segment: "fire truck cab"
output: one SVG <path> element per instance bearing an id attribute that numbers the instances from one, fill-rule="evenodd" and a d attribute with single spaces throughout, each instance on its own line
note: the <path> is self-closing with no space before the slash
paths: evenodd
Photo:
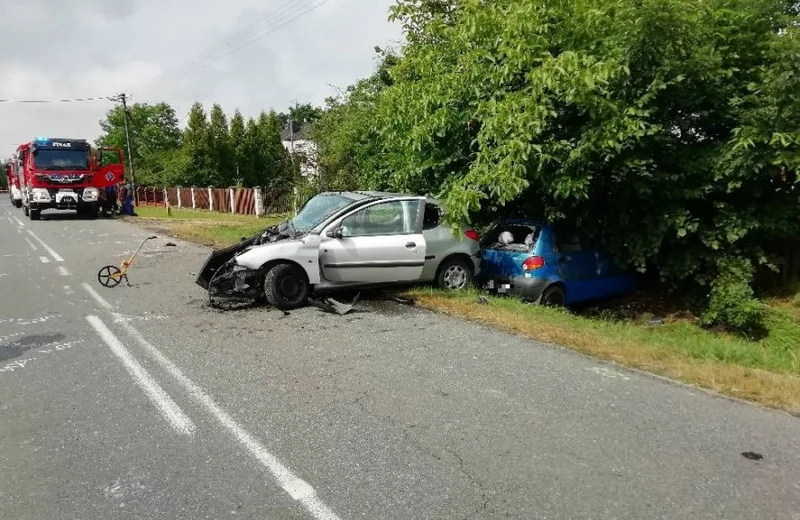
<path id="1" fill-rule="evenodd" d="M 97 217 L 101 190 L 110 185 L 124 181 L 124 175 L 121 150 L 113 149 L 100 149 L 107 150 L 105 157 L 109 158 L 113 156 L 119 159 L 106 164 L 100 164 L 92 153 L 91 145 L 85 140 L 41 137 L 17 147 L 17 159 L 19 166 L 22 196 L 22 206 L 25 214 L 32 220 L 38 220 L 45 209 L 76 210 L 80 216 L 91 218 Z"/>

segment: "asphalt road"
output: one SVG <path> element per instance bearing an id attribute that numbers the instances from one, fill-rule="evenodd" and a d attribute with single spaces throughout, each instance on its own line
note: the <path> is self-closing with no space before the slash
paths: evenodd
<path id="1" fill-rule="evenodd" d="M 359 312 L 342 318 L 310 308 L 288 314 L 263 308 L 223 313 L 207 307 L 203 292 L 192 281 L 208 250 L 162 237 L 148 244 L 130 272 L 131 287 L 102 288 L 94 278 L 100 266 L 120 263 L 149 232 L 121 222 L 79 220 L 70 215 L 32 223 L 3 199 L 0 210 L 0 519 L 206 518 L 433 519 L 498 518 L 638 519 L 643 518 L 800 519 L 800 419 L 608 365 L 573 353 L 411 307 L 385 302 L 359 303 Z M 745 459 L 742 452 L 757 452 L 762 460 Z"/>

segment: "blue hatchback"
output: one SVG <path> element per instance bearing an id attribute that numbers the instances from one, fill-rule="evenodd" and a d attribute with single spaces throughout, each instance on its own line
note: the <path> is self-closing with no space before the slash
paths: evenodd
<path id="1" fill-rule="evenodd" d="M 630 293 L 634 291 L 636 278 L 616 265 L 609 255 L 593 248 L 576 230 L 564 225 L 554 226 L 542 221 L 526 219 L 512 219 L 499 222 L 491 228 L 481 243 L 480 279 L 488 289 L 502 293 L 511 294 L 526 300 L 553 306 L 563 306 Z"/>

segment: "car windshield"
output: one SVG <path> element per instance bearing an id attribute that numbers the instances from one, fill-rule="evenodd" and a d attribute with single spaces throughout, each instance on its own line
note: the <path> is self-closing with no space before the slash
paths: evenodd
<path id="1" fill-rule="evenodd" d="M 35 154 L 34 161 L 36 169 L 43 170 L 78 170 L 85 171 L 89 170 L 90 163 L 89 150 L 60 150 L 40 149 Z"/>
<path id="2" fill-rule="evenodd" d="M 353 203 L 355 199 L 339 194 L 321 194 L 310 199 L 299 213 L 290 222 L 293 227 L 299 231 L 310 231 L 322 223 L 330 216 Z"/>

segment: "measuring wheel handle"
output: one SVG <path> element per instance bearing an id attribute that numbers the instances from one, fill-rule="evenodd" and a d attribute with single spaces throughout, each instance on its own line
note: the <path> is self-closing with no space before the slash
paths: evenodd
<path id="1" fill-rule="evenodd" d="M 117 286 L 121 281 L 120 270 L 117 266 L 109 265 L 100 269 L 97 274 L 98 282 L 105 287 L 112 288 Z"/>

